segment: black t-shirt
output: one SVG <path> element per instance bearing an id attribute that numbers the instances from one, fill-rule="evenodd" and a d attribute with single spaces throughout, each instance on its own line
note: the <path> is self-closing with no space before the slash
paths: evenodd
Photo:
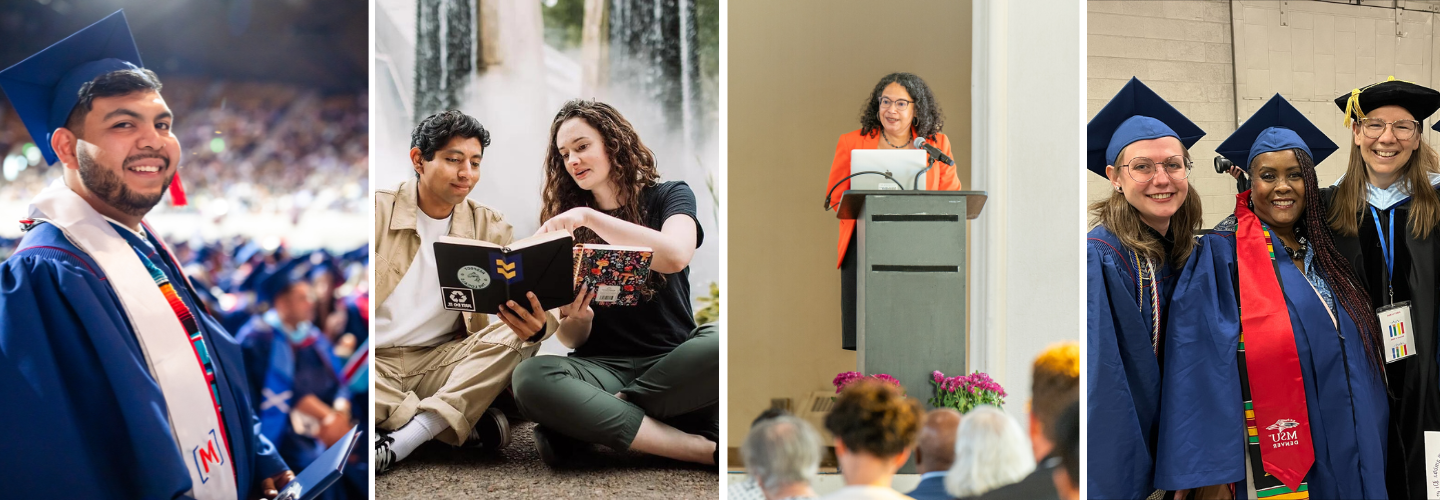
<path id="1" fill-rule="evenodd" d="M 626 356 L 639 357 L 667 353 L 683 342 L 695 327 L 690 297 L 689 270 L 688 266 L 679 272 L 665 275 L 666 283 L 649 298 L 634 306 L 609 306 L 593 305 L 594 317 L 589 338 L 572 354 L 579 357 L 602 356 Z M 696 224 L 696 248 L 702 244 L 703 236 L 696 214 L 696 201 L 692 190 L 682 180 L 661 183 L 643 190 L 641 196 L 645 217 L 645 226 L 658 231 L 669 217 L 679 214 L 689 216 Z"/>

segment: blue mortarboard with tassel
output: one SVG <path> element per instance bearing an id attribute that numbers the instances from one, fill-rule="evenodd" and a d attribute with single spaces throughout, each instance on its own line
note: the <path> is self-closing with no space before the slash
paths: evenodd
<path id="1" fill-rule="evenodd" d="M 1104 178 L 1106 167 L 1114 164 L 1119 153 L 1125 146 L 1138 141 L 1167 137 L 1175 137 L 1188 149 L 1205 135 L 1204 131 L 1136 78 L 1132 78 L 1087 125 L 1087 147 L 1086 168 Z"/>
<path id="2" fill-rule="evenodd" d="M 1216 148 L 1216 152 L 1248 172 L 1255 157 L 1263 153 L 1299 148 L 1303 150 L 1318 164 L 1338 149 L 1337 145 L 1330 140 L 1324 133 L 1280 95 L 1276 94 L 1259 109 Z"/>

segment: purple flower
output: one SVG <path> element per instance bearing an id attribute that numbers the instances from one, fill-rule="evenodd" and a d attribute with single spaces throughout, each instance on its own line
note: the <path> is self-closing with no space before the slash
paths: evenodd
<path id="1" fill-rule="evenodd" d="M 887 374 L 876 374 L 871 377 L 890 384 L 896 385 L 900 385 L 899 381 L 893 377 Z"/>
<path id="2" fill-rule="evenodd" d="M 932 377 L 934 381 L 938 383 L 944 379 L 944 374 L 937 370 L 932 372 Z"/>
<path id="3" fill-rule="evenodd" d="M 843 390 L 843 388 L 856 380 L 864 377 L 856 371 L 848 371 L 836 375 L 832 382 L 836 389 L 837 394 Z"/>

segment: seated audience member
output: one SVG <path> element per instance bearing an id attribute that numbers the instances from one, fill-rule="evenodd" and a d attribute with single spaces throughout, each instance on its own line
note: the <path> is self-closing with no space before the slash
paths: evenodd
<path id="1" fill-rule="evenodd" d="M 945 492 L 944 479 L 954 461 L 955 438 L 962 416 L 958 411 L 948 408 L 942 408 L 927 412 L 915 452 L 917 469 L 921 474 L 920 483 L 908 495 L 917 500 L 948 500 L 952 498 Z"/>
<path id="2" fill-rule="evenodd" d="M 728 485 L 725 498 L 729 500 L 765 500 L 765 495 L 753 474 L 749 474 L 743 481 L 732 482 Z M 752 430 L 760 423 L 780 416 L 791 415 L 787 410 L 776 408 L 769 408 L 764 411 L 752 421 Z"/>
<path id="3" fill-rule="evenodd" d="M 999 487 L 1016 483 L 1034 470 L 1036 465 L 1027 449 L 1027 443 L 1016 422 L 996 407 L 986 405 L 975 408 L 965 415 L 957 432 L 954 464 L 945 479 L 946 489 L 949 494 L 958 498 L 977 497 Z"/>
<path id="4" fill-rule="evenodd" d="M 1037 463 L 1036 470 L 1019 482 L 998 488 L 984 495 L 982 500 L 1009 499 L 1057 499 L 1051 476 L 1055 461 L 1052 453 L 1056 436 L 1053 426 L 1064 409 L 1078 399 L 1079 351 L 1078 342 L 1071 341 L 1053 345 L 1037 356 L 1032 369 L 1032 377 L 1030 419 L 1030 436 L 1034 459 Z"/>
<path id="5" fill-rule="evenodd" d="M 1059 418 L 1054 426 L 1055 438 L 1053 456 L 1059 460 L 1059 464 L 1053 468 L 1052 478 L 1060 500 L 1076 500 L 1080 498 L 1078 487 L 1079 479 L 1079 410 L 1078 400 L 1071 404 Z"/>
<path id="6" fill-rule="evenodd" d="M 823 444 L 820 435 L 807 422 L 788 414 L 762 421 L 753 426 L 742 446 L 741 451 L 747 472 L 760 486 L 766 500 L 776 500 L 798 498 L 812 498 L 816 496 L 810 484 L 816 478 Z"/>
<path id="7" fill-rule="evenodd" d="M 826 429 L 835 436 L 834 447 L 845 486 L 823 498 L 827 500 L 909 499 L 891 488 L 894 473 L 907 461 L 919 430 L 922 409 L 919 402 L 906 396 L 898 386 L 876 380 L 863 380 L 852 384 L 841 391 L 833 408 L 825 420 Z"/>

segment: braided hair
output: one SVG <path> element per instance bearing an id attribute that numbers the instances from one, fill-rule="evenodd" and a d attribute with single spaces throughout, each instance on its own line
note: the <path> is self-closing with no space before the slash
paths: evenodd
<path id="1" fill-rule="evenodd" d="M 1368 358 L 1375 369 L 1383 374 L 1381 354 L 1383 350 L 1378 319 L 1372 312 L 1370 297 L 1354 270 L 1335 246 L 1332 230 L 1326 219 L 1327 209 L 1320 195 L 1314 163 L 1311 157 L 1301 149 L 1294 150 L 1303 174 L 1306 208 L 1296 228 L 1299 233 L 1307 237 L 1315 254 L 1315 262 L 1321 276 L 1330 286 L 1337 302 L 1344 308 L 1356 325 Z"/>

